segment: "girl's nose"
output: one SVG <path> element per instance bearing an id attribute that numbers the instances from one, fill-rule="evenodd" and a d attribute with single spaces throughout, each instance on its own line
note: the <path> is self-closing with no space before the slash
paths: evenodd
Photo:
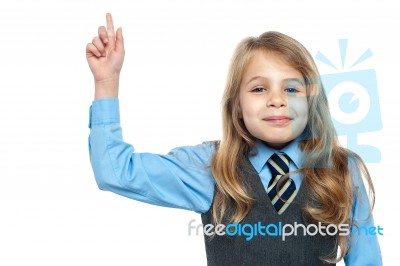
<path id="1" fill-rule="evenodd" d="M 287 106 L 287 95 L 283 92 L 282 92 L 280 88 L 278 89 L 271 89 L 267 99 L 267 107 L 273 107 L 278 108 Z"/>

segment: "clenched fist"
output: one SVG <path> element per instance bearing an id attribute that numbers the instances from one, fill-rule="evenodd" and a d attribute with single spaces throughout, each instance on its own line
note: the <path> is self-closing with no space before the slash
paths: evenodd
<path id="1" fill-rule="evenodd" d="M 94 37 L 91 43 L 88 43 L 86 47 L 86 57 L 90 68 L 93 74 L 95 82 L 95 99 L 118 97 L 119 78 L 123 63 L 125 53 L 123 37 L 121 28 L 118 28 L 116 32 L 115 31 L 111 14 L 106 13 L 107 28 L 101 25 L 98 29 L 98 36 Z"/>

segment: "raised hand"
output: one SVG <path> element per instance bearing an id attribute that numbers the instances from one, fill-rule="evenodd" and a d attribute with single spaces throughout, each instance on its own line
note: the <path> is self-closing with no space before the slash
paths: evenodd
<path id="1" fill-rule="evenodd" d="M 95 99 L 103 98 L 118 97 L 119 78 L 123 63 L 125 53 L 123 37 L 121 28 L 118 28 L 116 32 L 115 31 L 111 14 L 106 13 L 107 28 L 101 25 L 98 29 L 98 36 L 94 37 L 91 43 L 88 43 L 86 47 L 86 57 L 90 68 L 93 74 L 95 82 Z"/>

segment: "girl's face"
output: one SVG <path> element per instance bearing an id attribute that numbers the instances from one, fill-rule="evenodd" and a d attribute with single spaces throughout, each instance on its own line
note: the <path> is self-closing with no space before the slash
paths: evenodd
<path id="1" fill-rule="evenodd" d="M 247 129 L 251 135 L 265 142 L 270 146 L 276 149 L 281 149 L 302 133 L 306 126 L 308 119 L 308 107 L 305 82 L 301 73 L 280 59 L 278 54 L 257 50 L 251 58 L 245 71 L 240 88 L 239 99 L 241 112 L 241 116 Z"/>

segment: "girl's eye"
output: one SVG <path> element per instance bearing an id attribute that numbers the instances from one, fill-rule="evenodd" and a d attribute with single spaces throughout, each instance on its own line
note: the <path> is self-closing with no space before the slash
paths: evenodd
<path id="1" fill-rule="evenodd" d="M 290 94 L 294 94 L 298 92 L 299 92 L 296 88 L 292 87 L 289 87 L 285 89 L 286 92 Z"/>
<path id="2" fill-rule="evenodd" d="M 259 93 L 263 92 L 265 89 L 262 87 L 256 87 L 256 88 L 252 90 L 252 92 Z"/>

